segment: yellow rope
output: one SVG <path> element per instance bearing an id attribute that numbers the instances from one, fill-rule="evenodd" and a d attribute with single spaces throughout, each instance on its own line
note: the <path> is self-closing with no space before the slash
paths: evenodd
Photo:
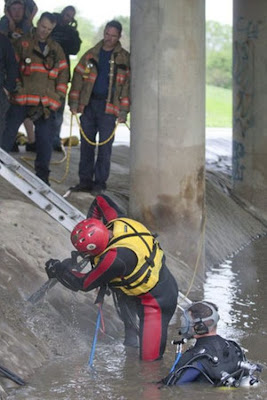
<path id="1" fill-rule="evenodd" d="M 57 165 L 63 163 L 66 159 L 66 152 L 64 147 L 61 143 L 61 147 L 63 154 L 63 158 L 61 160 L 57 161 L 53 161 L 49 164 L 53 165 Z M 29 162 L 31 161 L 35 162 L 35 158 L 26 156 L 21 156 L 20 159 L 22 160 L 33 169 L 34 169 L 34 166 Z"/>
<path id="2" fill-rule="evenodd" d="M 124 123 L 130 132 L 130 128 L 126 121 Z"/>
<path id="3" fill-rule="evenodd" d="M 30 168 L 34 169 L 33 165 L 28 161 L 35 161 L 35 159 L 30 157 L 22 156 L 20 156 L 20 159 L 26 163 Z"/>
<path id="4" fill-rule="evenodd" d="M 68 174 L 69 170 L 70 163 L 71 149 L 72 144 L 71 137 L 72 135 L 73 119 L 71 114 L 70 134 L 69 137 L 67 154 L 64 147 L 62 143 L 61 146 L 63 154 L 63 158 L 61 160 L 52 162 L 49 164 L 56 165 L 63 163 L 66 159 L 67 160 L 65 172 L 61 180 L 58 180 L 54 178 L 50 178 L 50 180 L 59 184 L 63 182 L 66 178 Z M 27 165 L 34 169 L 34 166 L 29 162 L 31 161 L 35 161 L 35 158 L 22 156 L 19 158 L 24 161 Z"/>
<path id="5" fill-rule="evenodd" d="M 193 275 L 188 289 L 185 295 L 187 298 L 192 288 L 196 275 L 199 264 L 200 257 L 202 253 L 203 249 L 204 238 L 205 234 L 206 216 L 205 214 L 204 217 L 201 234 L 198 245 L 198 251 L 197 258 L 195 266 Z"/>
<path id="6" fill-rule="evenodd" d="M 74 114 L 76 118 L 76 120 L 80 130 L 80 132 L 84 139 L 90 144 L 94 146 L 101 146 L 107 143 L 114 137 L 116 129 L 117 129 L 119 122 L 117 121 L 113 130 L 109 138 L 104 141 L 100 142 L 94 142 L 89 139 L 84 132 L 82 128 L 77 114 Z"/>
<path id="7" fill-rule="evenodd" d="M 67 160 L 65 172 L 61 180 L 58 180 L 54 178 L 50 178 L 50 180 L 59 184 L 63 182 L 66 178 L 68 174 L 70 166 L 70 160 L 72 143 L 71 139 L 72 135 L 73 123 L 73 115 L 75 115 L 80 131 L 85 140 L 92 145 L 99 146 L 106 144 L 106 143 L 112 139 L 114 135 L 119 123 L 117 121 L 116 123 L 113 131 L 108 139 L 104 141 L 99 143 L 90 141 L 85 134 L 80 124 L 77 114 L 71 114 L 70 134 L 69 137 L 67 154 L 64 147 L 62 143 L 61 146 L 63 154 L 63 158 L 61 160 L 52 162 L 49 164 L 56 165 L 63 163 L 66 159 Z M 19 157 L 29 166 L 34 170 L 34 166 L 29 162 L 31 161 L 35 161 L 35 158 L 23 156 Z M 125 123 L 125 124 L 130 131 L 130 128 L 126 122 Z"/>
<path id="8" fill-rule="evenodd" d="M 73 122 L 73 116 L 71 115 L 70 133 L 69 138 L 68 144 L 67 155 L 66 153 L 63 145 L 62 144 L 62 149 L 64 149 L 65 155 L 65 157 L 66 161 L 67 159 L 65 172 L 61 180 L 58 180 L 54 178 L 50 178 L 50 180 L 54 182 L 59 184 L 63 182 L 66 178 L 69 172 L 70 164 L 71 152 L 72 142 L 71 138 L 72 134 Z"/>

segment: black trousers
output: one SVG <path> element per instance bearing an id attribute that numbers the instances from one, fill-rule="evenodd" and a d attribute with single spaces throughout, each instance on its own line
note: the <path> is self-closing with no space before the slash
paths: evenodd
<path id="1" fill-rule="evenodd" d="M 49 170 L 49 165 L 53 148 L 53 143 L 55 119 L 55 112 L 51 111 L 49 118 L 45 119 L 42 116 L 34 122 L 35 127 L 36 145 L 36 152 L 35 167 L 36 175 L 48 184 Z M 27 116 L 28 108 L 25 106 L 16 105 L 12 104 L 8 111 L 6 121 L 6 127 L 3 135 L 2 146 L 5 151 L 10 152 L 15 142 L 17 133 L 20 126 Z"/>

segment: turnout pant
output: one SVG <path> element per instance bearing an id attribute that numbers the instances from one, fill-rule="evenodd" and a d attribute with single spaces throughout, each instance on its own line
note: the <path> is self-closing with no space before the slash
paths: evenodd
<path id="1" fill-rule="evenodd" d="M 49 118 L 46 119 L 42 116 L 34 122 L 35 127 L 36 147 L 35 171 L 37 176 L 45 182 L 48 183 L 49 172 L 49 165 L 53 148 L 54 124 L 55 113 L 51 111 Z M 6 121 L 6 128 L 3 134 L 2 146 L 5 151 L 10 152 L 15 142 L 17 133 L 20 126 L 27 116 L 28 107 L 12 104 L 8 111 Z"/>
<path id="2" fill-rule="evenodd" d="M 79 172 L 80 183 L 87 185 L 89 185 L 94 181 L 96 185 L 98 185 L 104 189 L 110 172 L 110 168 L 112 148 L 114 137 L 104 145 L 98 146 L 97 153 L 97 157 L 95 162 L 96 146 L 89 144 L 81 135 L 81 142 Z M 80 119 L 82 128 L 85 134 L 90 141 L 95 142 L 97 133 L 99 133 L 99 142 L 102 142 L 108 139 L 114 130 L 116 118 L 114 115 L 107 114 L 105 113 L 106 101 L 92 98 L 89 103 L 85 108 L 83 113 Z"/>

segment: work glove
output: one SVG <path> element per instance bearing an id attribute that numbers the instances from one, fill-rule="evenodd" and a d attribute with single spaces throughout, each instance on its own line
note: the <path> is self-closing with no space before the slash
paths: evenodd
<path id="1" fill-rule="evenodd" d="M 54 278 L 56 278 L 57 272 L 57 264 L 58 266 L 60 265 L 60 261 L 57 259 L 49 259 L 45 264 L 45 269 L 49 279 Z"/>

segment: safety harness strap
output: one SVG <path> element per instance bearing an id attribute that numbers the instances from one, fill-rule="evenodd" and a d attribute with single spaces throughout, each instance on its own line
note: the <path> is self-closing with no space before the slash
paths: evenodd
<path id="1" fill-rule="evenodd" d="M 136 237 L 136 236 L 140 237 L 141 235 L 143 236 L 147 236 L 151 237 L 151 234 L 146 232 L 141 232 L 143 233 L 130 233 L 123 235 L 120 236 L 116 238 L 111 240 L 108 245 L 110 247 L 114 245 L 116 243 L 126 238 L 132 237 Z M 149 250 L 150 252 L 150 249 Z"/>
<path id="2" fill-rule="evenodd" d="M 151 274 L 151 269 L 148 269 L 149 267 L 153 268 L 154 266 L 154 260 L 158 247 L 157 243 L 155 242 L 151 253 L 149 257 L 146 258 L 146 261 L 139 270 L 136 274 L 127 279 L 123 278 L 121 278 L 121 282 L 110 282 L 109 285 L 111 287 L 122 287 L 120 286 L 126 287 L 130 289 L 133 289 L 139 286 L 144 283 L 148 282 L 149 278 Z M 130 285 L 142 276 L 147 270 L 147 273 L 142 280 L 135 285 Z"/>

